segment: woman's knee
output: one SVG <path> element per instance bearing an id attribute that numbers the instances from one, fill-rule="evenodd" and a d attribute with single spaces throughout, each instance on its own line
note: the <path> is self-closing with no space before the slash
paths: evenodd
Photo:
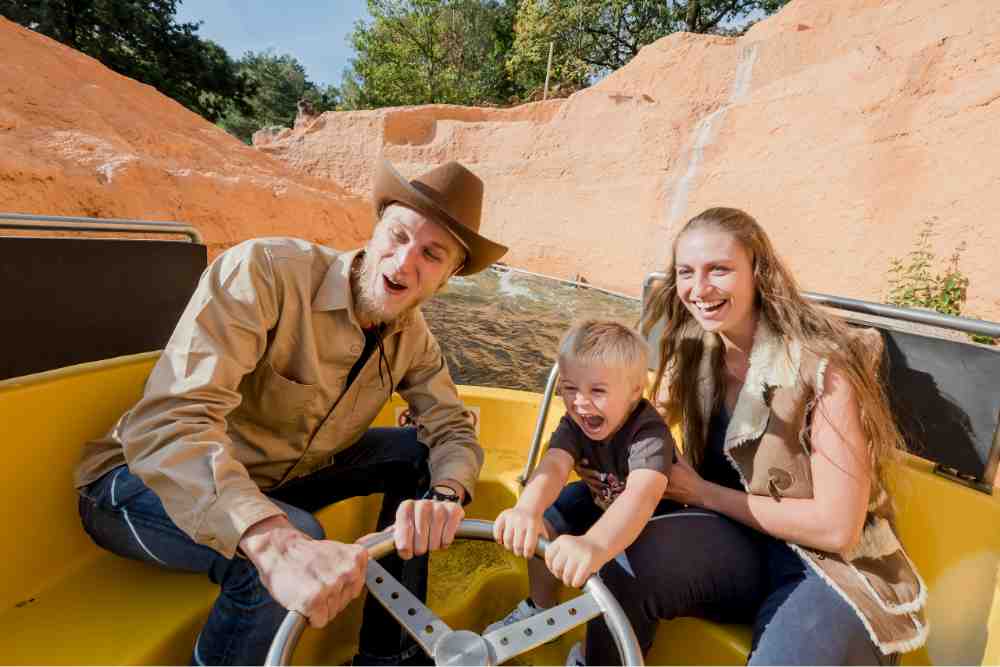
<path id="1" fill-rule="evenodd" d="M 605 567 L 602 576 L 615 593 L 638 596 L 646 610 L 663 619 L 689 615 L 727 621 L 750 620 L 762 597 L 764 573 L 760 552 L 747 530 L 729 521 L 706 512 L 685 511 L 652 520 L 632 545 Z"/>
<path id="2" fill-rule="evenodd" d="M 787 584 L 773 592 L 761 606 L 758 618 L 755 623 L 753 648 L 748 664 L 757 665 L 784 664 L 884 664 L 885 659 L 872 641 L 865 626 L 851 605 L 827 583 L 811 571 L 801 581 Z"/>

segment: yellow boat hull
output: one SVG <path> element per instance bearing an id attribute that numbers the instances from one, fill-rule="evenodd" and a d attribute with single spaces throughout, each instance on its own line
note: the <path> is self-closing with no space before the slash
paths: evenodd
<path id="1" fill-rule="evenodd" d="M 0 585 L 0 661 L 4 664 L 186 664 L 196 635 L 215 596 L 215 587 L 203 576 L 167 572 L 105 553 L 92 544 L 78 524 L 71 473 L 83 441 L 101 434 L 137 399 L 157 354 L 150 353 L 67 368 L 0 382 L 0 417 L 6 446 L 4 495 L 9 529 L 0 549 L 4 572 Z M 930 463 L 911 457 L 894 471 L 901 534 L 931 591 L 927 610 L 932 629 L 927 647 L 903 657 L 904 664 L 1000 664 L 1000 530 L 1000 500 L 932 475 Z M 432 557 L 429 604 L 450 626 L 478 631 L 507 612 L 527 593 L 526 562 L 487 542 L 462 542 Z M 514 502 L 541 396 L 533 393 L 491 388 L 461 387 L 462 398 L 476 414 L 487 461 L 467 517 L 490 520 Z M 744 662 L 750 638 L 748 627 L 722 625 L 684 618 L 662 624 L 648 661 L 652 664 L 732 664 Z M 362 607 L 357 601 L 325 630 L 306 630 L 293 661 L 299 664 L 343 664 L 352 656 Z M 378 496 L 345 501 L 318 514 L 331 539 L 351 540 L 373 530 Z M 561 664 L 572 642 L 582 637 L 583 629 L 515 660 L 519 664 Z M 405 405 L 397 396 L 381 413 L 376 425 L 395 425 Z M 563 411 L 554 404 L 546 426 L 551 431 Z"/>

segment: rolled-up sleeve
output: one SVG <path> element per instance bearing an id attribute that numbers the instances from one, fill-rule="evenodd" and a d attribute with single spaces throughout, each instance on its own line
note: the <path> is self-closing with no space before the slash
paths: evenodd
<path id="1" fill-rule="evenodd" d="M 261 520 L 284 513 L 267 499 L 232 452 L 232 443 L 227 434 L 226 416 L 242 401 L 237 389 L 243 377 L 252 371 L 266 351 L 268 331 L 275 325 L 281 305 L 280 276 L 276 276 L 266 247 L 247 241 L 219 256 L 206 271 L 148 380 L 144 395 L 122 424 L 120 434 L 128 466 L 159 496 L 169 517 L 191 538 L 232 558 L 244 531 Z"/>
<path id="2" fill-rule="evenodd" d="M 398 386 L 399 394 L 407 401 L 418 425 L 418 439 L 429 447 L 429 462 L 433 484 L 450 478 L 463 485 L 470 500 L 483 464 L 484 455 L 475 433 L 472 417 L 461 401 L 438 344 L 432 335 L 427 331 L 416 359 Z"/>

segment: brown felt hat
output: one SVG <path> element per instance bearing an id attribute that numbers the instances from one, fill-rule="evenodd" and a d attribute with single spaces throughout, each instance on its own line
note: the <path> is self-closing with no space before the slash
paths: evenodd
<path id="1" fill-rule="evenodd" d="M 390 204 L 399 203 L 415 210 L 443 225 L 459 239 L 467 251 L 466 261 L 456 275 L 471 275 L 484 269 L 504 255 L 508 248 L 479 235 L 483 195 L 483 182 L 474 174 L 458 162 L 450 161 L 407 182 L 387 160 L 379 159 L 374 180 L 373 201 L 377 217 Z"/>

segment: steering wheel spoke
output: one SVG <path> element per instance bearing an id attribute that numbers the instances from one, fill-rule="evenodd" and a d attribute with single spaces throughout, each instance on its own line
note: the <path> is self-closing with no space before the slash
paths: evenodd
<path id="1" fill-rule="evenodd" d="M 600 606 L 590 593 L 586 593 L 569 601 L 536 614 L 529 618 L 490 632 L 482 637 L 491 645 L 495 660 L 499 664 L 537 647 L 602 614 Z"/>
<path id="2" fill-rule="evenodd" d="M 434 655 L 435 644 L 446 634 L 452 631 L 450 627 L 393 577 L 374 559 L 367 566 L 366 583 L 370 595 L 374 595 L 396 620 L 401 624 L 429 655 Z"/>

